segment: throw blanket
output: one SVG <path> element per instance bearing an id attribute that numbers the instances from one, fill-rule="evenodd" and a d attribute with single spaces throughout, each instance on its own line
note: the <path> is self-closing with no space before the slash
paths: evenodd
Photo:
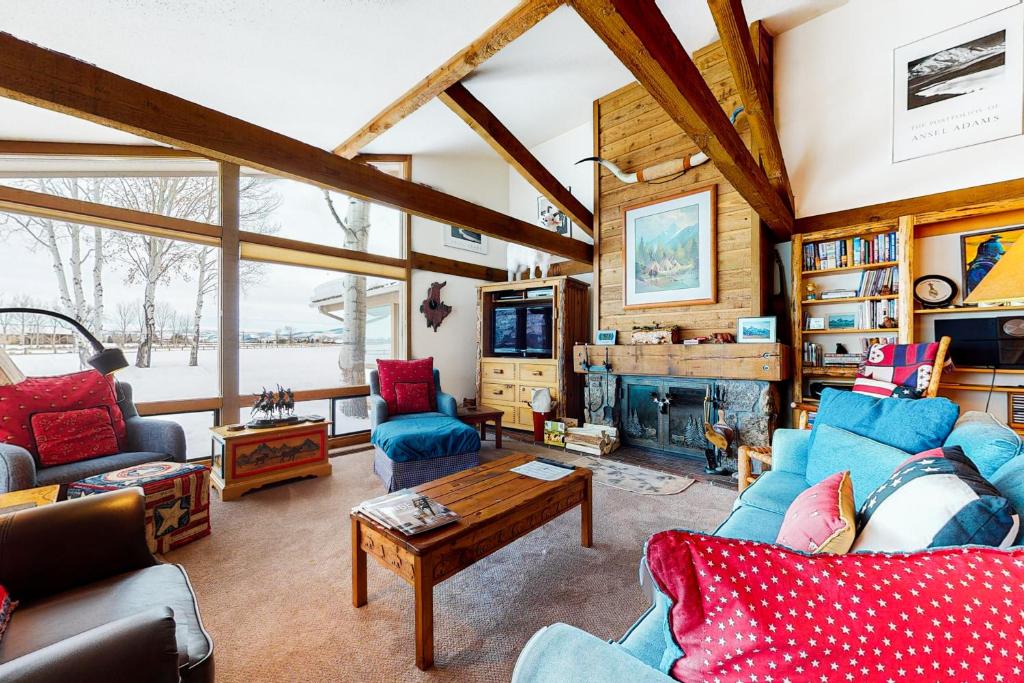
<path id="1" fill-rule="evenodd" d="M 944 680 L 1024 681 L 1024 613 L 1021 608 L 1020 586 L 1024 584 L 1024 548 L 956 547 L 901 554 L 874 553 L 807 555 L 769 544 L 668 530 L 653 536 L 646 545 L 647 562 L 657 586 L 671 601 L 666 632 L 667 649 L 678 657 L 662 664 L 677 681 L 781 681 L 876 681 Z"/>
<path id="2" fill-rule="evenodd" d="M 455 418 L 437 413 L 392 419 L 374 428 L 370 443 L 381 449 L 393 462 L 412 462 L 450 455 L 459 455 L 478 452 L 480 448 L 480 438 L 475 429 Z"/>

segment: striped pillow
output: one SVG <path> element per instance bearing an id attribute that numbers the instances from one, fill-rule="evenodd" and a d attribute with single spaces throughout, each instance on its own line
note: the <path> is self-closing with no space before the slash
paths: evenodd
<path id="1" fill-rule="evenodd" d="M 928 450 L 909 458 L 865 501 L 858 515 L 858 536 L 853 546 L 852 551 L 913 551 L 929 548 L 968 545 L 981 545 L 1005 548 L 1011 546 L 1020 529 L 1020 518 L 1015 508 L 993 485 L 983 478 L 974 464 L 958 446 Z"/>

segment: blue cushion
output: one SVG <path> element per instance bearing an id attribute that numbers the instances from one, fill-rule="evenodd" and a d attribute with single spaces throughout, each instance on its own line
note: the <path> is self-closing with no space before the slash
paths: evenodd
<path id="1" fill-rule="evenodd" d="M 827 425 L 815 425 L 816 437 L 812 443 L 808 457 L 807 482 L 812 485 L 818 483 L 834 473 L 849 470 L 854 491 L 855 503 L 858 509 L 877 487 L 885 481 L 896 468 L 912 454 L 900 450 L 844 430 Z M 912 402 L 904 399 L 885 399 L 894 402 Z"/>
<path id="2" fill-rule="evenodd" d="M 735 509 L 725 521 L 714 531 L 715 535 L 730 538 L 758 541 L 769 543 L 774 543 L 783 522 L 784 515 L 764 510 L 748 505 L 742 505 Z"/>
<path id="3" fill-rule="evenodd" d="M 1024 456 L 1020 456 L 1011 460 L 998 469 L 989 479 L 990 483 L 1014 506 L 1017 511 L 1024 511 Z M 1022 528 L 1014 545 L 1024 545 L 1024 528 Z"/>
<path id="4" fill-rule="evenodd" d="M 959 413 L 958 405 L 944 398 L 907 399 L 891 398 L 882 398 L 833 389 L 827 389 L 823 392 L 807 451 L 812 454 L 820 427 L 826 425 L 839 428 L 908 453 L 914 454 L 942 446 L 953 428 Z"/>
<path id="5" fill-rule="evenodd" d="M 372 433 L 371 442 L 385 453 L 393 462 L 411 462 L 451 455 L 459 455 L 478 452 L 480 448 L 480 437 L 475 429 L 455 418 L 439 414 L 429 413 L 421 413 L 415 415 L 399 416 L 377 426 Z"/>
<path id="6" fill-rule="evenodd" d="M 737 503 L 784 515 L 795 498 L 810 486 L 803 475 L 777 470 L 771 470 L 759 476 L 757 480 L 738 497 Z"/>
<path id="7" fill-rule="evenodd" d="M 988 478 L 1013 458 L 1024 453 L 1024 444 L 1019 436 L 988 413 L 971 411 L 960 417 L 944 445 L 948 447 L 959 446 L 976 466 L 984 477 Z"/>
<path id="8" fill-rule="evenodd" d="M 665 628 L 668 618 L 668 613 L 671 603 L 665 595 L 655 588 L 654 603 L 634 624 L 618 642 L 627 652 L 652 668 L 660 668 L 663 659 L 666 651 Z M 676 660 L 680 655 L 678 645 L 674 648 Z"/>

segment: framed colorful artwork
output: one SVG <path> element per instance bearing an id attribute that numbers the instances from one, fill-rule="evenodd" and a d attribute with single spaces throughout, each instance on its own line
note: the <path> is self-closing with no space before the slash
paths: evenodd
<path id="1" fill-rule="evenodd" d="M 965 300 L 974 288 L 984 279 L 1006 251 L 1018 240 L 1024 237 L 1024 226 L 1017 225 L 978 233 L 961 235 L 961 249 L 962 295 Z"/>
<path id="2" fill-rule="evenodd" d="M 626 309 L 647 308 L 665 306 L 716 303 L 716 221 L 717 203 L 716 186 L 712 185 L 667 198 L 628 207 L 624 210 L 623 251 L 623 304 Z"/>

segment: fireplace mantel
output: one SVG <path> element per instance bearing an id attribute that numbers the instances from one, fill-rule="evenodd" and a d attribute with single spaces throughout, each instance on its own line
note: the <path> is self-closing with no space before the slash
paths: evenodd
<path id="1" fill-rule="evenodd" d="M 772 382 L 789 380 L 790 374 L 790 347 L 783 344 L 703 344 L 697 345 L 664 344 L 660 345 L 614 345 L 608 346 L 574 345 L 573 360 L 575 372 L 586 372 L 584 362 L 590 365 L 601 365 L 607 361 L 611 366 L 611 373 L 618 375 L 643 375 L 665 377 L 686 377 L 768 381 Z"/>

